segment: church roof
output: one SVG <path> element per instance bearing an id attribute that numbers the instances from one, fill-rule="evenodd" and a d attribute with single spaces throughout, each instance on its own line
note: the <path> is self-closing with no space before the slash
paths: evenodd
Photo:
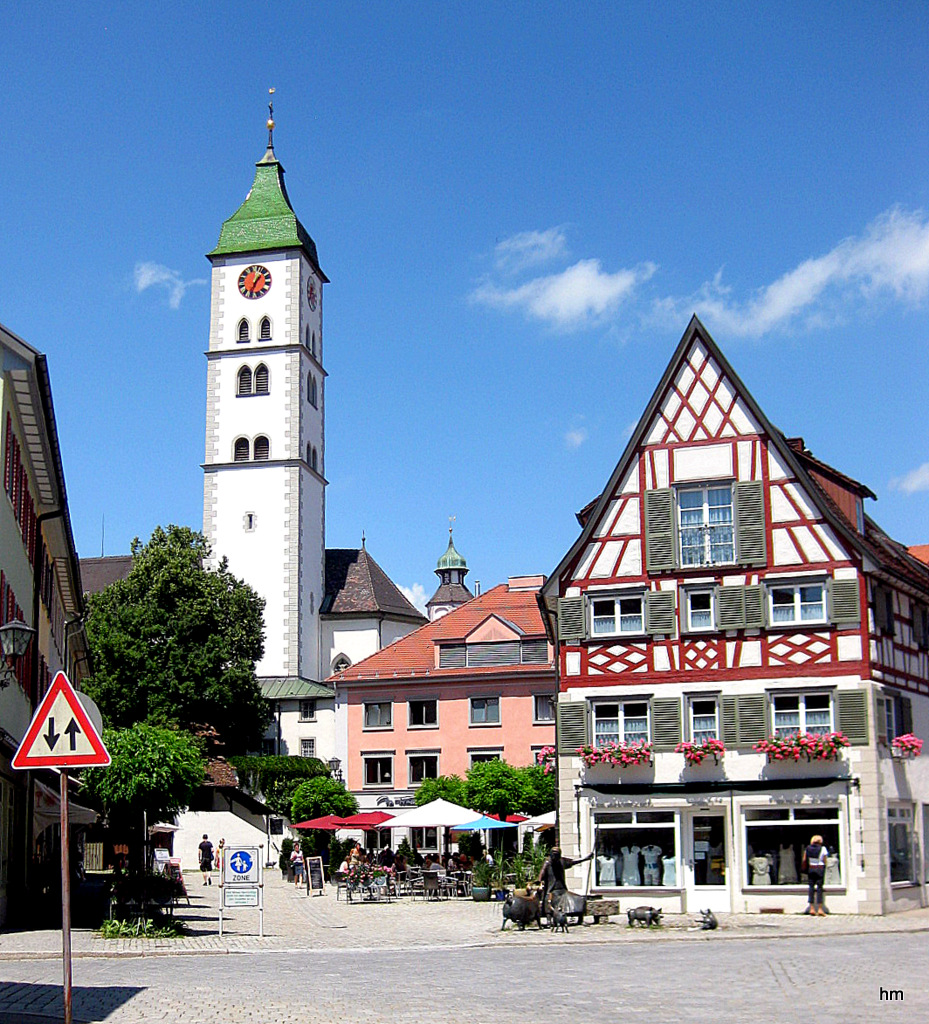
<path id="1" fill-rule="evenodd" d="M 315 242 L 299 221 L 291 205 L 284 182 L 284 170 L 271 147 L 256 165 L 256 174 L 250 191 L 237 211 L 223 223 L 217 246 L 208 255 L 213 256 L 293 248 L 302 248 L 324 281 L 328 280 L 320 269 Z"/>
<path id="2" fill-rule="evenodd" d="M 325 596 L 319 612 L 325 615 L 371 614 L 397 617 L 418 623 L 423 622 L 425 618 L 409 601 L 363 547 L 359 549 L 325 549 Z"/>
<path id="3" fill-rule="evenodd" d="M 464 584 L 458 583 L 440 584 L 436 591 L 427 603 L 426 608 L 439 604 L 461 604 L 471 600 L 474 596 Z"/>
<path id="4" fill-rule="evenodd" d="M 85 558 L 80 559 L 81 578 L 85 594 L 96 594 L 113 583 L 127 578 L 132 568 L 133 560 L 132 555 L 117 555 L 112 556 Z"/>
<path id="5" fill-rule="evenodd" d="M 269 700 L 303 698 L 333 698 L 333 690 L 321 683 L 301 677 L 259 677 L 262 696 Z"/>

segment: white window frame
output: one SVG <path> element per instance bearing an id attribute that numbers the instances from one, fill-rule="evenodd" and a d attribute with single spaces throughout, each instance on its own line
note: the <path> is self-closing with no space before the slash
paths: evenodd
<path id="1" fill-rule="evenodd" d="M 430 853 L 437 852 L 439 847 L 439 829 L 434 827 L 428 827 L 424 828 L 410 828 L 409 832 L 410 836 L 410 843 L 415 846 L 418 852 L 423 853 L 423 852 Z"/>
<path id="2" fill-rule="evenodd" d="M 480 748 L 468 750 L 469 758 L 469 768 L 472 767 L 477 763 L 484 763 L 495 760 L 503 760 L 503 756 L 504 752 L 502 747 L 494 748 Z"/>
<path id="3" fill-rule="evenodd" d="M 766 584 L 767 610 L 767 618 L 769 626 L 776 629 L 781 627 L 798 628 L 828 624 L 828 596 L 825 580 L 801 580 L 799 581 L 777 581 Z M 819 587 L 821 597 L 822 615 L 816 618 L 802 618 L 803 607 L 802 594 L 803 588 Z M 774 610 L 774 593 L 776 591 L 793 591 L 793 619 L 775 619 Z"/>
<path id="4" fill-rule="evenodd" d="M 436 778 L 440 775 L 439 760 L 439 751 L 434 750 L 430 751 L 416 751 L 407 753 L 407 768 L 408 788 L 412 789 L 416 788 L 426 779 Z M 422 779 L 414 782 L 412 763 L 415 759 L 423 759 L 432 757 L 435 761 L 435 775 L 431 776 L 424 775 Z"/>
<path id="5" fill-rule="evenodd" d="M 393 729 L 393 701 L 365 701 L 363 705 L 363 731 L 384 731 Z M 386 705 L 388 712 L 389 719 L 387 723 L 369 724 L 369 708 L 376 708 L 383 709 Z M 381 712 L 378 711 L 378 716 L 380 720 Z"/>
<path id="6" fill-rule="evenodd" d="M 407 716 L 408 728 L 413 730 L 436 729 L 439 725 L 439 702 L 437 698 L 410 698 L 407 702 Z M 414 723 L 412 719 L 412 704 L 429 704 L 434 705 L 435 717 L 434 722 Z"/>
<path id="7" fill-rule="evenodd" d="M 906 834 L 909 856 L 909 876 L 905 879 L 889 879 L 892 888 L 911 886 L 918 883 L 919 866 L 917 862 L 916 829 L 916 817 L 913 804 L 897 802 L 887 804 L 888 872 L 892 867 L 893 847 L 891 841 L 891 833 L 895 825 L 903 825 Z"/>
<path id="8" fill-rule="evenodd" d="M 617 700 L 594 702 L 594 746 L 602 746 L 608 742 L 629 743 L 650 742 L 651 728 L 650 702 L 648 698 L 638 697 L 631 697 Z M 627 717 L 631 720 L 640 721 L 642 716 L 638 714 L 627 716 L 626 708 L 631 705 L 644 705 L 646 710 L 645 718 L 646 726 L 644 738 L 639 730 L 627 736 L 626 729 L 626 723 Z M 617 725 L 615 732 L 596 734 L 596 725 L 598 720 L 603 721 L 616 721 Z M 598 714 L 600 709 L 617 707 L 617 714 L 616 718 Z M 601 744 L 600 740 L 601 736 L 606 737 Z"/>
<path id="9" fill-rule="evenodd" d="M 316 742 L 314 737 L 302 737 L 300 740 L 300 757 L 315 757 Z M 309 745 L 310 751 L 308 754 L 306 751 L 306 745 Z"/>
<path id="10" fill-rule="evenodd" d="M 720 728 L 719 700 L 717 694 L 693 694 L 688 697 L 688 729 L 691 742 L 701 743 L 710 738 L 721 739 Z M 714 704 L 714 722 L 712 738 L 708 734 L 708 730 L 701 728 L 698 733 L 696 722 L 697 715 L 694 705 L 702 702 Z M 709 714 L 701 713 L 699 717 L 708 718 Z"/>
<path id="11" fill-rule="evenodd" d="M 316 721 L 317 717 L 317 699 L 300 699 L 298 712 L 299 716 L 299 721 L 304 722 L 309 722 Z M 309 710 L 309 714 L 306 713 Z"/>
<path id="12" fill-rule="evenodd" d="M 832 691 L 779 691 L 770 694 L 772 736 L 789 736 L 799 734 L 822 734 L 833 732 L 835 725 L 835 702 Z M 808 721 L 808 714 L 823 712 L 822 708 L 807 708 L 807 699 L 812 698 L 824 698 L 828 701 L 829 725 L 814 724 L 812 733 Z M 799 721 L 797 727 L 792 726 L 778 725 L 778 714 L 795 714 L 791 709 L 783 709 L 779 712 L 777 708 L 777 701 L 786 698 L 798 698 L 797 714 Z"/>
<path id="13" fill-rule="evenodd" d="M 589 630 L 591 638 L 615 636 L 645 636 L 645 590 L 633 590 L 612 594 L 592 594 L 589 599 Z M 603 628 L 603 621 L 610 616 L 596 614 L 596 606 L 609 604 L 613 604 L 612 619 L 612 628 Z M 627 608 L 624 613 L 622 604 L 631 605 L 634 601 L 638 606 L 637 622 L 634 627 L 627 625 L 624 629 L 623 618 L 631 618 L 634 613 Z M 597 626 L 597 619 L 601 620 L 601 627 Z"/>
<path id="14" fill-rule="evenodd" d="M 552 702 L 553 694 L 533 694 L 533 724 L 549 725 L 553 725 L 555 721 L 555 710 Z M 540 717 L 539 710 L 541 706 L 544 710 L 544 714 Z"/>
<path id="15" fill-rule="evenodd" d="M 680 566 L 685 569 L 702 566 L 735 564 L 737 555 L 737 535 L 732 481 L 713 481 L 702 484 L 681 486 L 676 489 L 675 498 L 675 525 L 677 533 L 676 543 Z M 710 521 L 709 491 L 729 489 L 729 500 L 732 559 L 717 559 L 713 557 L 712 533 L 713 525 Z M 702 523 L 698 526 L 685 526 L 682 522 L 682 514 L 681 495 L 698 493 L 702 493 Z M 684 556 L 684 531 L 698 529 L 703 532 L 703 559 L 696 561 L 687 561 Z"/>
<path id="16" fill-rule="evenodd" d="M 362 753 L 362 781 L 364 789 L 388 789 L 393 788 L 395 775 L 394 770 L 394 754 L 370 752 L 371 753 Z M 385 781 L 371 782 L 368 781 L 368 764 L 375 761 L 385 761 L 389 762 L 389 779 Z"/>
<path id="17" fill-rule="evenodd" d="M 498 695 L 481 695 L 469 697 L 469 723 L 471 727 L 500 727 L 502 719 L 501 697 Z M 490 721 L 486 720 L 480 721 L 475 720 L 475 701 L 487 702 L 490 701 L 496 701 L 497 713 L 497 717 L 496 721 Z"/>
<path id="18" fill-rule="evenodd" d="M 687 633 L 704 633 L 714 631 L 716 627 L 716 621 L 715 592 L 713 588 L 701 587 L 684 589 L 683 630 Z M 707 596 L 709 600 L 709 609 L 710 621 L 708 625 L 694 625 L 691 604 L 691 599 L 696 596 Z"/>

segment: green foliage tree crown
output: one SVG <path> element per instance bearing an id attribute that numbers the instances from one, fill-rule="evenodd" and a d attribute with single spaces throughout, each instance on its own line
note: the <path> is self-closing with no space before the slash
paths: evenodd
<path id="1" fill-rule="evenodd" d="M 291 820 L 296 823 L 332 814 L 342 817 L 357 813 L 358 805 L 354 796 L 345 789 L 344 785 L 327 776 L 322 776 L 308 780 L 301 784 L 294 793 L 291 808 Z"/>
<path id="2" fill-rule="evenodd" d="M 421 806 L 439 798 L 461 805 L 465 805 L 465 783 L 457 774 L 423 780 L 415 794 L 415 801 L 417 806 Z"/>

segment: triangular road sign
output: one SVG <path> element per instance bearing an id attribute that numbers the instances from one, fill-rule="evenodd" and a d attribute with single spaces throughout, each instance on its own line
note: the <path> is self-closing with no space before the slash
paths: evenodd
<path id="1" fill-rule="evenodd" d="M 58 672 L 38 708 L 23 740 L 10 763 L 15 770 L 43 767 L 75 767 L 108 766 L 111 759 L 102 741 L 65 674 Z"/>

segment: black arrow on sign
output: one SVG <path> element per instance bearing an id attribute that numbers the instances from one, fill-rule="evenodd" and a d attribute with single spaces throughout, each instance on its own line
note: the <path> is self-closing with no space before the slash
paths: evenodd
<path id="1" fill-rule="evenodd" d="M 70 737 L 70 750 L 73 751 L 76 749 L 76 736 L 81 733 L 81 729 L 77 724 L 75 719 L 73 717 L 68 727 L 66 727 L 65 732 Z"/>
<path id="2" fill-rule="evenodd" d="M 60 736 L 60 734 L 54 732 L 54 717 L 49 717 L 48 722 L 48 731 L 44 738 L 50 750 L 53 750 Z"/>

